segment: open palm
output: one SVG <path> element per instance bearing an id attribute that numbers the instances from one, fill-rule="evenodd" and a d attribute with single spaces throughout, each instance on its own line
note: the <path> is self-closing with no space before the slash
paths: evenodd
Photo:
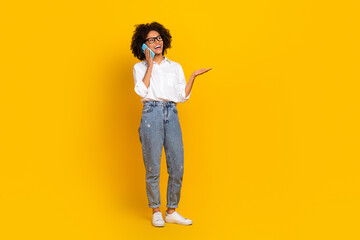
<path id="1" fill-rule="evenodd" d="M 195 77 L 204 73 L 212 69 L 213 68 L 207 68 L 209 69 L 204 68 L 199 70 L 194 71 L 192 75 Z"/>

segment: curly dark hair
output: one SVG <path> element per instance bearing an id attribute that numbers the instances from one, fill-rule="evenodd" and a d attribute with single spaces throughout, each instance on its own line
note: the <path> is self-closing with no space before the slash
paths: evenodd
<path id="1" fill-rule="evenodd" d="M 171 48 L 171 43 L 172 37 L 169 30 L 164 27 L 164 26 L 157 22 L 153 22 L 151 23 L 134 25 L 136 28 L 132 37 L 131 48 L 133 55 L 141 61 L 146 59 L 145 55 L 142 51 L 142 45 L 144 42 L 149 32 L 153 30 L 158 32 L 163 40 L 163 49 L 162 54 L 165 55 L 167 51 L 167 49 Z"/>

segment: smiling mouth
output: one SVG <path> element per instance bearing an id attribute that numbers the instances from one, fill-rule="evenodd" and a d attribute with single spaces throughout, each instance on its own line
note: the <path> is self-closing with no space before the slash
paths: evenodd
<path id="1" fill-rule="evenodd" d="M 158 46 L 157 47 L 156 45 L 155 50 L 158 50 L 162 48 L 160 45 Z"/>

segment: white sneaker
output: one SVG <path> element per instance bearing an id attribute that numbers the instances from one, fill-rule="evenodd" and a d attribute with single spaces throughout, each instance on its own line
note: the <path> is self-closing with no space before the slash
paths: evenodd
<path id="1" fill-rule="evenodd" d="M 192 220 L 183 217 L 176 211 L 172 212 L 174 213 L 168 214 L 166 210 L 165 215 L 165 222 L 170 223 L 175 223 L 183 225 L 192 225 Z"/>
<path id="2" fill-rule="evenodd" d="M 163 227 L 165 224 L 165 223 L 162 216 L 161 212 L 160 211 L 158 212 L 153 213 L 153 215 L 152 222 L 153 226 L 159 227 Z"/>

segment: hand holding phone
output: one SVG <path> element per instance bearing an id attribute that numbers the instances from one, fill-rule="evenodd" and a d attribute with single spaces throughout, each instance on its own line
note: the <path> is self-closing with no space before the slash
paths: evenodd
<path id="1" fill-rule="evenodd" d="M 144 43 L 143 42 L 142 49 L 142 50 L 145 55 L 145 50 L 146 48 L 150 51 L 151 55 L 152 60 L 153 59 L 155 55 L 155 53 Z"/>

